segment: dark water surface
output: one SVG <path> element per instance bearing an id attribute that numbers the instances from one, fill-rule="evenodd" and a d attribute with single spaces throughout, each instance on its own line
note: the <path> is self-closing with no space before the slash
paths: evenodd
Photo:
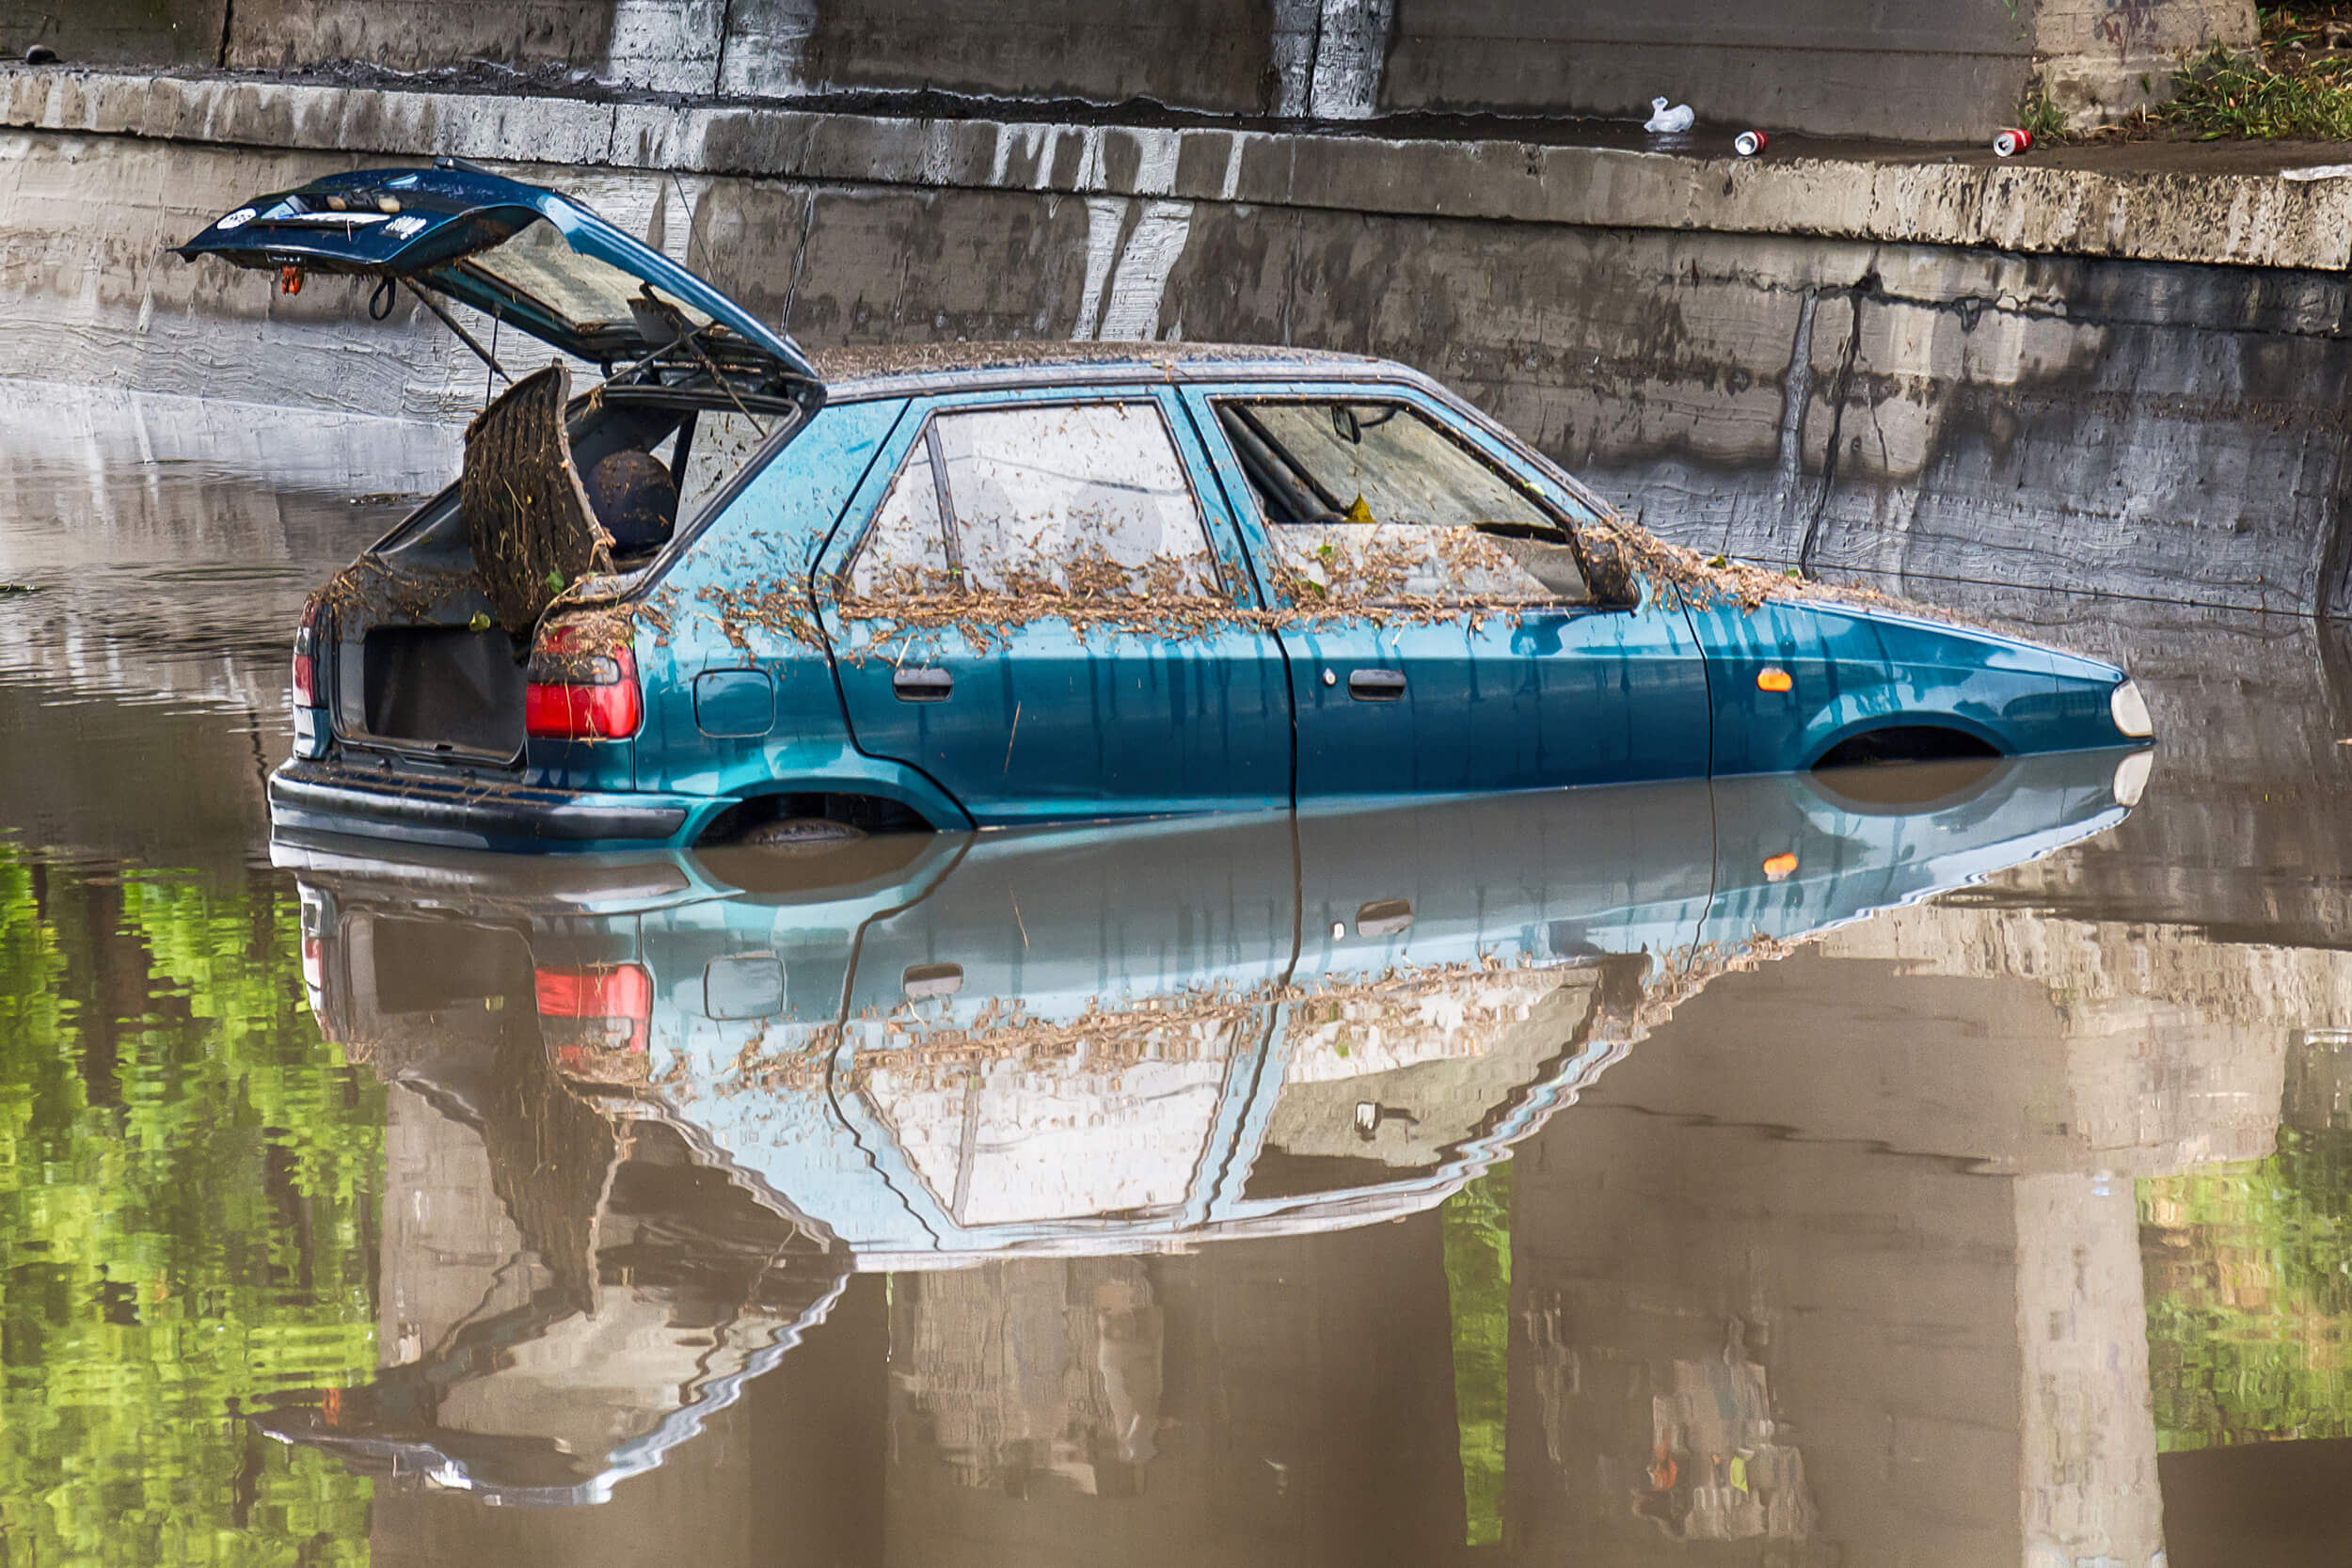
<path id="1" fill-rule="evenodd" d="M 2109 602 L 1978 594 L 1967 609 L 2132 665 L 2165 736 L 2143 800 L 2123 816 L 2111 755 L 1953 774 L 1902 801 L 1794 781 L 1609 792 L 1365 816 L 516 867 L 267 844 L 262 779 L 287 746 L 283 664 L 301 594 L 397 514 L 346 496 L 429 487 L 446 438 L 215 408 L 88 402 L 0 431 L 0 579 L 39 589 L 0 602 L 0 1561 L 13 1563 L 2335 1563 L 2352 1534 L 2352 652 L 2314 623 Z"/>

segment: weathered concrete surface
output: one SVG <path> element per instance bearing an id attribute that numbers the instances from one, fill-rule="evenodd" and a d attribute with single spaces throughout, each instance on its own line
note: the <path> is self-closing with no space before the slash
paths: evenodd
<path id="1" fill-rule="evenodd" d="M 453 421 L 481 402 L 480 368 L 412 306 L 374 326 L 347 283 L 278 297 L 262 278 L 163 254 L 244 197 L 373 156 L 539 154 L 522 172 L 568 187 L 816 345 L 1035 336 L 1285 341 L 1391 355 L 1456 385 L 1670 538 L 1917 590 L 1943 578 L 2286 610 L 2344 610 L 2351 567 L 2346 260 L 2352 260 L 2352 181 L 1902 165 L 1742 166 L 1583 150 L 897 119 L 661 105 L 20 71 L 0 74 L 6 119 L 80 131 L 0 133 L 0 267 L 22 284 L 0 301 L 0 373 Z M 1888 187 L 1811 234 L 1804 196 L 1837 182 Z"/>
<path id="2" fill-rule="evenodd" d="M 1708 119 L 1839 134 L 1974 139 L 1991 135 L 2029 93 L 2042 88 L 2062 110 L 2090 122 L 2166 97 L 2181 52 L 2216 42 L 2250 43 L 2257 34 L 2251 0 L 2119 5 L 2098 0 L 2051 0 L 2020 8 L 1996 0 L 1885 0 L 1859 17 L 1853 6 L 1827 0 L 1728 8 L 1704 0 L 1660 0 L 1643 7 L 1587 0 L 1537 7 L 1513 0 L 1397 0 L 1394 38 L 1377 97 L 1383 108 L 1570 109 L 1597 114 L 1645 115 L 1655 93 L 1692 103 Z"/>
<path id="3" fill-rule="evenodd" d="M 1532 143 L 958 119 L 923 119 L 770 107 L 336 87 L 265 77 L 138 75 L 0 66 L 0 126 L 173 139 L 238 147 L 409 157 L 446 153 L 482 160 L 803 180 L 1235 202 L 1375 214 L 1497 219 L 1530 224 L 1836 238 L 2080 256 L 2338 270 L 2352 262 L 2352 178 L 2281 180 L 2280 168 L 2341 162 L 2341 149 L 2312 145 L 2263 150 L 2213 171 L 2169 159 L 2140 166 L 2102 155 L 2002 163 L 1987 152 L 1945 156 L 1774 157 L 1756 161 Z"/>
<path id="4" fill-rule="evenodd" d="M 1510 401 L 1542 409 L 1535 427 L 1564 461 L 1684 542 L 1833 572 L 1870 570 L 1911 588 L 1931 577 L 2119 592 L 2208 604 L 2303 610 L 2344 607 L 2346 353 L 2338 325 L 2349 302 L 2339 276 L 2009 257 L 1979 251 L 1705 240 L 1661 244 L 1637 238 L 1596 240 L 1579 282 L 1657 309 L 1593 313 L 1552 341 L 1557 369 Z"/>
<path id="5" fill-rule="evenodd" d="M 552 65 L 570 67 L 596 79 L 669 93 L 710 94 L 716 87 L 725 49 L 725 0 L 370 0 L 358 4 L 296 0 L 245 0 L 235 6 L 217 63 L 238 69 L 278 69 L 358 61 L 402 71 L 485 60 L 523 70 Z"/>
<path id="6" fill-rule="evenodd" d="M 46 44 L 64 60 L 107 64 L 218 64 L 229 0 L 80 0 L 74 5 L 59 5 L 54 0 L 0 0 L 0 57 L 21 59 L 32 44 Z"/>
<path id="7" fill-rule="evenodd" d="M 1608 0 L 969 0 L 948 8 L 904 0 L 109 0 L 63 18 L 19 3 L 0 4 L 0 44 L 40 34 L 73 59 L 291 68 L 355 61 L 403 71 L 483 61 L 572 68 L 612 82 L 678 93 L 776 96 L 935 89 L 1015 100 L 1149 101 L 1195 111 L 1346 119 L 1429 109 L 1643 117 L 1655 92 L 1692 103 L 1708 119 L 1833 134 L 1982 140 L 2036 91 L 2079 120 L 2104 119 L 2164 95 L 2184 50 L 2255 38 L 2252 0 L 2046 0 L 2022 8 L 2004 0 L 1883 0 L 1863 14 L 1836 0 L 1768 0 L 1730 10 L 1704 0 L 1627 7 Z"/>
<path id="8" fill-rule="evenodd" d="M 931 88 L 1009 99 L 1080 99 L 1110 103 L 1136 98 L 1220 113 L 1261 114 L 1277 108 L 1280 78 L 1276 60 L 1278 28 L 1296 39 L 1299 19 L 1279 14 L 1299 9 L 1262 0 L 971 0 L 947 8 L 914 0 L 739 0 L 727 20 L 725 71 L 715 86 L 727 94 L 782 96 L 872 89 Z"/>
<path id="9" fill-rule="evenodd" d="M 2184 56 L 2217 44 L 2244 48 L 2259 41 L 2259 24 L 2251 0 L 2185 5 L 2119 3 L 2115 0 L 2042 0 L 2032 8 L 2035 47 L 2040 63 L 2034 86 L 2078 129 L 2171 97 L 2171 75 Z"/>

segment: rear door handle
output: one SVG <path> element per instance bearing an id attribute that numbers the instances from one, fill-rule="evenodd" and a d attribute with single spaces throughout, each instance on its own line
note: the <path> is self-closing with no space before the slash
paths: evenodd
<path id="1" fill-rule="evenodd" d="M 1348 688 L 1351 698 L 1359 701 L 1394 701 L 1403 697 L 1406 690 L 1406 677 L 1402 672 L 1381 669 L 1359 669 L 1349 673 Z"/>
<path id="2" fill-rule="evenodd" d="M 894 693 L 899 700 L 909 702 L 939 702 L 947 700 L 952 691 L 953 676 L 949 671 L 931 668 L 900 668 L 894 671 L 892 680 Z"/>

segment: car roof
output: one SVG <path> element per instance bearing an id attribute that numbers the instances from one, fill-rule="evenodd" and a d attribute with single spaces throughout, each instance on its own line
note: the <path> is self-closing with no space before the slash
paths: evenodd
<path id="1" fill-rule="evenodd" d="M 1422 380 L 1406 367 L 1365 356 L 1284 346 L 1136 341 L 1109 342 L 1037 340 L 985 342 L 961 341 L 838 348 L 811 355 L 811 364 L 827 387 L 829 402 L 982 387 L 1097 383 L 1122 379 L 1180 380 L 1232 376 L 1276 377 L 1286 372 L 1327 377 L 1334 374 Z"/>

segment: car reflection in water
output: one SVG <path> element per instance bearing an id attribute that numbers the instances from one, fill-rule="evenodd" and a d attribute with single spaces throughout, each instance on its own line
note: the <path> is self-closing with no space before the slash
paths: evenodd
<path id="1" fill-rule="evenodd" d="M 1009 1256 L 1107 1257 L 1362 1225 L 1432 1207 L 1508 1152 L 1698 987 L 1836 925 L 1963 885 L 2112 826 L 2136 798 L 2146 757 L 2110 752 L 1483 799 L 1344 815 L 1298 814 L 980 835 L 895 835 L 804 847 L 531 863 L 501 857 L 364 858 L 332 841 L 279 841 L 277 857 L 302 873 L 306 979 L 325 1030 L 475 1136 L 515 1255 L 432 1253 L 437 1309 L 387 1326 L 377 1380 L 279 1407 L 259 1418 L 275 1436 L 330 1449 L 364 1469 L 510 1502 L 587 1503 L 658 1463 L 824 1317 L 852 1272 L 951 1269 Z M 1102 1362 L 1112 1402 L 1148 1403 L 1157 1377 L 1146 1310 Z M 392 1173 L 394 1215 L 409 1176 L 465 1193 L 466 1172 Z"/>

